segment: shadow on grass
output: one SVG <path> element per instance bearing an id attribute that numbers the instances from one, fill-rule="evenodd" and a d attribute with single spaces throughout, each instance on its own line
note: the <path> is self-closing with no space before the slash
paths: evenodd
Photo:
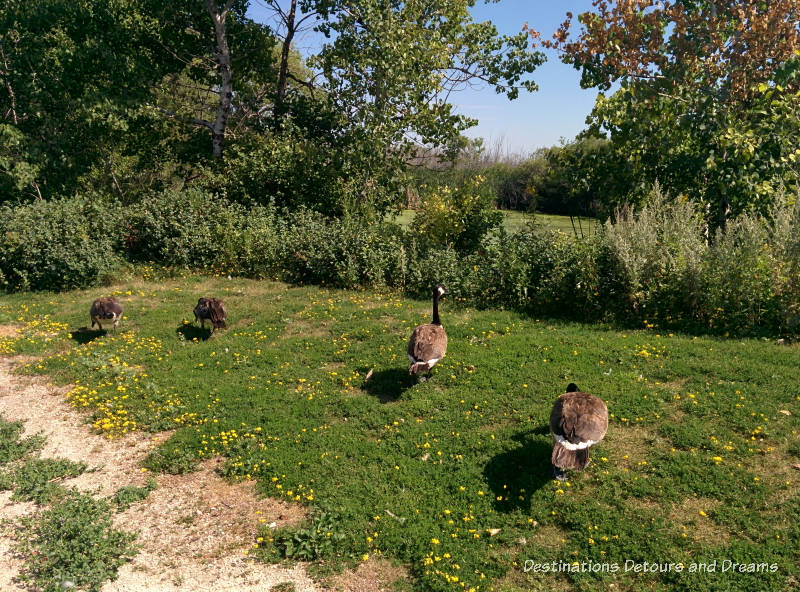
<path id="1" fill-rule="evenodd" d="M 71 339 L 79 344 L 83 345 L 95 340 L 108 334 L 108 330 L 97 330 L 84 326 L 70 332 Z"/>
<path id="2" fill-rule="evenodd" d="M 176 334 L 186 340 L 191 341 L 195 340 L 202 341 L 208 340 L 212 336 L 212 332 L 210 328 L 201 328 L 200 326 L 192 324 L 185 324 L 181 323 L 176 329 Z"/>
<path id="3" fill-rule="evenodd" d="M 374 371 L 370 379 L 361 387 L 369 394 L 376 397 L 383 403 L 395 402 L 402 394 L 405 391 L 417 383 L 416 378 L 410 375 L 407 368 L 401 368 L 403 367 Z"/>
<path id="4" fill-rule="evenodd" d="M 502 512 L 511 512 L 519 509 L 529 512 L 532 494 L 552 479 L 550 472 L 552 447 L 548 425 L 517 434 L 511 438 L 523 445 L 499 454 L 492 458 L 485 467 L 484 474 L 495 498 L 495 508 Z M 548 434 L 548 438 L 542 438 L 544 434 Z M 496 499 L 502 495 L 501 501 Z"/>

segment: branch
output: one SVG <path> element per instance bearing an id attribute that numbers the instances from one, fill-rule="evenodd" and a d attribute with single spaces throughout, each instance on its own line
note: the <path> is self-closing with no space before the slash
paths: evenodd
<path id="1" fill-rule="evenodd" d="M 189 118 L 182 116 L 175 112 L 156 105 L 150 105 L 170 118 L 184 123 L 201 127 L 205 127 L 213 131 L 213 123 L 204 120 L 193 118 Z"/>

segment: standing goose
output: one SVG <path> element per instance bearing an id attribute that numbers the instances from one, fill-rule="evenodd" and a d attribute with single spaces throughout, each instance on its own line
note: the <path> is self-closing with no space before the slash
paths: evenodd
<path id="1" fill-rule="evenodd" d="M 195 323 L 199 319 L 203 329 L 206 318 L 212 323 L 212 333 L 219 328 L 226 328 L 226 324 L 227 312 L 221 300 L 217 298 L 200 297 L 194 309 Z"/>
<path id="2" fill-rule="evenodd" d="M 95 299 L 90 308 L 91 329 L 93 329 L 96 323 L 101 332 L 103 330 L 102 323 L 113 324 L 115 333 L 123 313 L 123 309 L 120 303 L 114 296 Z"/>
<path id="3" fill-rule="evenodd" d="M 408 356 L 410 363 L 409 374 L 416 375 L 427 372 L 427 376 L 420 376 L 420 381 L 425 381 L 430 375 L 430 369 L 444 357 L 447 347 L 447 335 L 440 321 L 438 308 L 439 300 L 446 293 L 443 285 L 436 285 L 433 289 L 433 316 L 431 324 L 420 325 L 414 330 L 409 341 L 408 350 Z"/>
<path id="4" fill-rule="evenodd" d="M 553 476 L 559 480 L 566 480 L 566 469 L 583 469 L 589 461 L 589 448 L 603 438 L 608 426 L 608 412 L 606 404 L 599 398 L 591 394 L 579 391 L 577 385 L 570 383 L 567 387 L 566 392 L 557 399 L 553 407 L 550 418 L 550 427 L 553 440 L 553 450 L 552 454 Z"/>

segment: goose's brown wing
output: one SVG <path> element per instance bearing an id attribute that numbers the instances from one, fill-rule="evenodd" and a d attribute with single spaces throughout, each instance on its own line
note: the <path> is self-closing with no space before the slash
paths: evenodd
<path id="1" fill-rule="evenodd" d="M 408 355 L 417 361 L 424 362 L 434 359 L 441 359 L 445 355 L 447 347 L 447 335 L 441 325 L 426 324 L 417 327 L 412 334 L 408 347 Z"/>
<path id="2" fill-rule="evenodd" d="M 95 300 L 90 308 L 90 316 L 95 317 L 105 318 L 108 313 L 114 313 L 117 317 L 121 316 L 123 310 L 121 305 L 117 299 L 113 297 L 107 298 L 99 298 Z"/>
<path id="3" fill-rule="evenodd" d="M 208 307 L 210 319 L 215 327 L 225 327 L 226 321 L 226 311 L 221 300 L 216 298 L 213 298 L 208 300 Z"/>
<path id="4" fill-rule="evenodd" d="M 577 444 L 588 441 L 597 442 L 604 438 L 608 425 L 608 412 L 605 403 L 599 398 L 587 393 L 579 392 L 565 393 L 555 402 L 550 419 L 550 426 L 553 433 L 562 436 L 572 444 Z"/>

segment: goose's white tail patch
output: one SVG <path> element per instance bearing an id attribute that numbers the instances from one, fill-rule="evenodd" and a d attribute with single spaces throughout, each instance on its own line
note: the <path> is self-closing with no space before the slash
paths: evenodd
<path id="1" fill-rule="evenodd" d="M 568 450 L 572 451 L 585 449 L 591 446 L 597 441 L 589 440 L 575 444 L 570 442 L 562 436 L 553 434 L 557 443 L 561 445 Z"/>

